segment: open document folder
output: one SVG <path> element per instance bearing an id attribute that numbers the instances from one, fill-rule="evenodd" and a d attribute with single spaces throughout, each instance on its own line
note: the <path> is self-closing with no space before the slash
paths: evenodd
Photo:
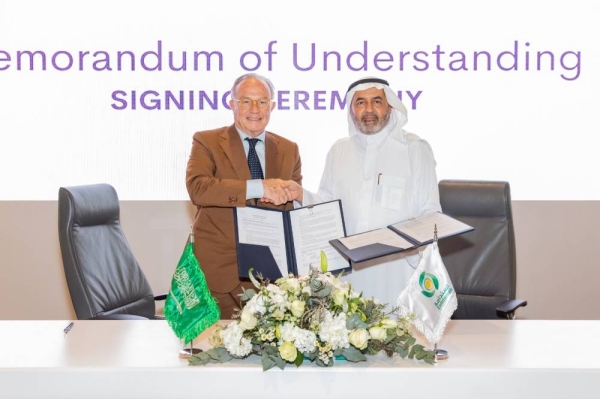
<path id="1" fill-rule="evenodd" d="M 350 263 L 330 244 L 330 240 L 346 235 L 341 203 L 340 199 L 287 211 L 249 206 L 233 208 L 234 215 L 239 276 L 245 278 L 249 277 L 249 270 L 253 269 L 254 274 L 260 273 L 262 277 L 273 281 L 289 273 L 300 276 L 308 274 L 311 266 L 319 268 L 321 264 L 321 251 L 325 252 L 328 264 L 328 271 L 337 274 L 343 270 L 347 272 L 351 271 Z"/>
<path id="2" fill-rule="evenodd" d="M 475 229 L 460 221 L 440 212 L 433 212 L 422 216 L 393 224 L 383 228 L 333 240 L 329 242 L 341 253 L 354 262 L 360 262 L 400 252 L 431 243 L 434 239 L 434 231 L 437 231 L 437 238 L 439 239 L 464 233 Z"/>

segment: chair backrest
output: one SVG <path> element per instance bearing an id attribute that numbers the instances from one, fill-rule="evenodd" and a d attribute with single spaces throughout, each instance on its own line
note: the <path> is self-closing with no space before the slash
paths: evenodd
<path id="1" fill-rule="evenodd" d="M 453 316 L 456 319 L 497 319 L 496 306 L 503 301 L 515 299 L 516 291 L 516 250 L 511 205 L 510 187 L 508 182 L 492 181 L 441 180 L 439 184 L 440 201 L 443 212 L 474 227 L 474 231 L 439 240 L 439 249 L 458 297 L 458 307 Z"/>
<path id="2" fill-rule="evenodd" d="M 59 192 L 59 239 L 65 273 L 72 302 L 78 319 L 101 318 L 116 314 L 128 314 L 154 318 L 155 314 L 155 304 L 152 290 L 132 251 L 121 227 L 119 217 L 119 200 L 115 189 L 107 184 L 97 184 L 69 187 L 60 187 Z"/>

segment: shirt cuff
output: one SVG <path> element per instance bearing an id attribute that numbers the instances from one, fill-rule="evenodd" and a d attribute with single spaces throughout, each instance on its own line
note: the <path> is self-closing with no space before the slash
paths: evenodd
<path id="1" fill-rule="evenodd" d="M 250 180 L 247 180 L 246 195 L 246 199 L 262 198 L 264 195 L 264 191 L 263 187 L 262 180 L 258 179 L 254 179 Z"/>

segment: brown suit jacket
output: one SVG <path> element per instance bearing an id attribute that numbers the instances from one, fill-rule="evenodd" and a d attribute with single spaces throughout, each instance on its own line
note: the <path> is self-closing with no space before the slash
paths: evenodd
<path id="1" fill-rule="evenodd" d="M 251 179 L 243 144 L 234 125 L 217 129 L 194 133 L 192 148 L 186 171 L 186 185 L 192 203 L 198 207 L 198 214 L 194 222 L 195 254 L 206 277 L 209 288 L 213 291 L 221 293 L 229 293 L 241 283 L 238 275 L 233 212 L 233 207 L 243 207 L 247 205 L 254 205 L 254 200 L 246 200 L 246 180 Z M 300 184 L 302 180 L 301 169 L 301 161 L 297 144 L 271 132 L 266 132 L 265 147 L 265 179 L 278 178 L 285 180 L 293 180 Z M 281 209 L 293 209 L 292 202 L 279 206 L 257 202 L 259 206 Z"/>

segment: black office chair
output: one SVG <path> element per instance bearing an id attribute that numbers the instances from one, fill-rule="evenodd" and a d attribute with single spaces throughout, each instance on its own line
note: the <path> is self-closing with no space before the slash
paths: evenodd
<path id="1" fill-rule="evenodd" d="M 155 296 L 144 274 L 134 256 L 120 224 L 119 215 L 120 209 L 118 196 L 114 188 L 107 184 L 95 184 L 70 187 L 60 187 L 59 192 L 59 238 L 65 274 L 72 302 L 78 319 L 153 319 L 164 318 L 155 314 L 156 310 L 155 301 L 166 299 L 166 295 Z"/>
<path id="2" fill-rule="evenodd" d="M 441 255 L 458 297 L 458 307 L 453 315 L 452 319 L 493 319 L 499 317 L 513 319 L 517 308 L 528 305 L 525 300 L 515 299 L 516 291 L 516 254 L 509 182 L 492 181 L 443 180 L 439 182 L 440 201 L 443 212 L 474 227 L 474 231 L 440 240 L 438 244 Z"/>

